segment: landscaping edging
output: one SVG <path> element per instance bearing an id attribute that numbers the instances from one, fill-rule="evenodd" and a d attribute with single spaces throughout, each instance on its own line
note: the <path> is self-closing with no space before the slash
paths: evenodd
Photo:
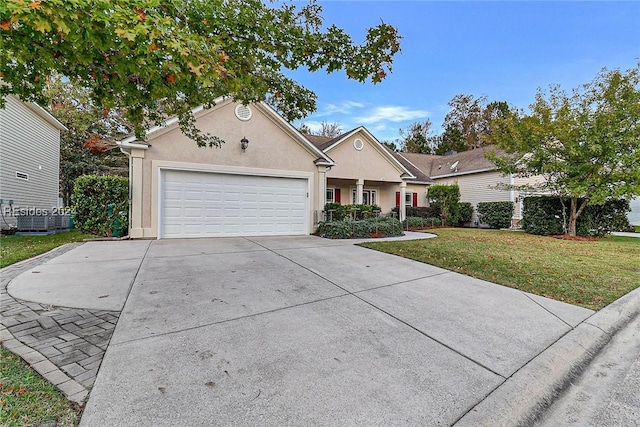
<path id="1" fill-rule="evenodd" d="M 640 315 L 640 287 L 594 314 L 563 336 L 510 377 L 455 423 L 457 426 L 532 425 L 586 368 L 619 331 Z M 530 387 L 535 383 L 535 388 Z"/>

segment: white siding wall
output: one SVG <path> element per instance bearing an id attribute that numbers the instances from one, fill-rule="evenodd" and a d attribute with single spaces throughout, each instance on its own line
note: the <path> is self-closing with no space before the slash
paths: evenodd
<path id="1" fill-rule="evenodd" d="M 497 171 L 490 171 L 479 173 L 443 178 L 434 178 L 437 184 L 446 185 L 458 184 L 461 195 L 460 202 L 471 202 L 476 209 L 478 202 L 511 201 L 511 192 L 508 190 L 500 190 L 495 188 L 499 184 L 509 184 L 510 180 L 509 176 L 505 176 Z M 473 222 L 477 217 L 477 213 L 474 209 Z"/>
<path id="2" fill-rule="evenodd" d="M 51 210 L 51 208 L 57 206 L 59 189 L 59 161 L 60 131 L 31 110 L 28 106 L 10 95 L 6 100 L 5 108 L 0 110 L 0 197 L 4 200 L 3 209 L 6 205 L 8 200 L 13 199 L 15 208 L 35 208 Z M 28 180 L 16 179 L 16 172 L 28 174 Z M 16 220 L 7 218 L 10 223 Z"/>
<path id="3" fill-rule="evenodd" d="M 535 189 L 531 191 L 515 191 L 515 196 L 518 201 L 516 204 L 514 212 L 514 218 L 518 219 L 522 219 L 523 199 L 529 195 L 541 194 L 540 191 L 535 191 L 536 185 L 544 182 L 544 177 L 540 176 L 531 176 L 533 177 L 519 178 L 514 178 L 514 185 L 519 186 L 530 186 Z"/>
<path id="4" fill-rule="evenodd" d="M 635 197 L 637 198 L 632 199 L 630 203 L 631 208 L 631 212 L 628 213 L 628 217 L 631 224 L 633 225 L 640 226 L 640 197 Z"/>

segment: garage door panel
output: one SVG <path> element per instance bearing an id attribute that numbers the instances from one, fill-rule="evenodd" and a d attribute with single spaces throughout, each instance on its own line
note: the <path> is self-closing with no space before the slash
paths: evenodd
<path id="1" fill-rule="evenodd" d="M 161 226 L 160 237 L 203 237 L 257 235 L 298 235 L 307 233 L 308 207 L 307 193 L 308 179 L 286 178 L 169 170 L 162 173 L 161 213 L 160 218 Z"/>

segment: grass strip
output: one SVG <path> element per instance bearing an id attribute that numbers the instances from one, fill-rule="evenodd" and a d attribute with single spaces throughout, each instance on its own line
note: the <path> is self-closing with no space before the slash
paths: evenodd
<path id="1" fill-rule="evenodd" d="M 94 236 L 82 233 L 76 229 L 71 231 L 54 234 L 38 236 L 10 235 L 4 236 L 0 236 L 0 268 L 8 266 L 15 263 L 35 256 L 46 252 L 67 243 L 81 241 L 86 238 L 96 237 Z"/>
<path id="2" fill-rule="evenodd" d="M 515 231 L 467 229 L 443 229 L 432 230 L 439 237 L 427 240 L 366 243 L 362 246 L 437 266 L 456 272 L 535 294 L 596 310 L 600 309 L 640 286 L 640 238 L 612 236 L 592 241 L 563 240 L 545 236 L 537 236 Z"/>
<path id="3" fill-rule="evenodd" d="M 4 348 L 0 348 L 0 426 L 7 427 L 40 426 L 54 426 L 58 427 L 77 426 L 79 419 L 79 406 L 70 402 L 57 390 L 55 386 L 45 380 L 34 371 L 20 358 Z"/>

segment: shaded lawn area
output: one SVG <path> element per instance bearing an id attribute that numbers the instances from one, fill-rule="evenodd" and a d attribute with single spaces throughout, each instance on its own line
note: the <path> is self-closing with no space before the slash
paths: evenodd
<path id="1" fill-rule="evenodd" d="M 76 229 L 71 231 L 48 235 L 38 236 L 22 236 L 16 235 L 0 236 L 0 268 L 10 265 L 46 252 L 67 243 L 81 241 L 86 238 L 96 237 L 94 236 L 82 233 Z"/>
<path id="2" fill-rule="evenodd" d="M 640 238 L 611 236 L 594 241 L 578 241 L 562 240 L 550 237 L 530 235 L 523 232 L 511 231 L 467 229 L 443 229 L 432 230 L 439 237 L 432 239 L 413 241 L 383 242 L 366 243 L 362 246 L 430 264 L 460 273 L 557 300 L 597 310 L 602 308 L 634 289 L 640 287 Z"/>
<path id="3" fill-rule="evenodd" d="M 77 426 L 79 418 L 79 406 L 68 401 L 56 388 L 33 371 L 22 359 L 3 348 L 0 348 L 0 425 L 5 427 L 38 426 L 46 425 L 62 427 L 69 426 Z"/>

